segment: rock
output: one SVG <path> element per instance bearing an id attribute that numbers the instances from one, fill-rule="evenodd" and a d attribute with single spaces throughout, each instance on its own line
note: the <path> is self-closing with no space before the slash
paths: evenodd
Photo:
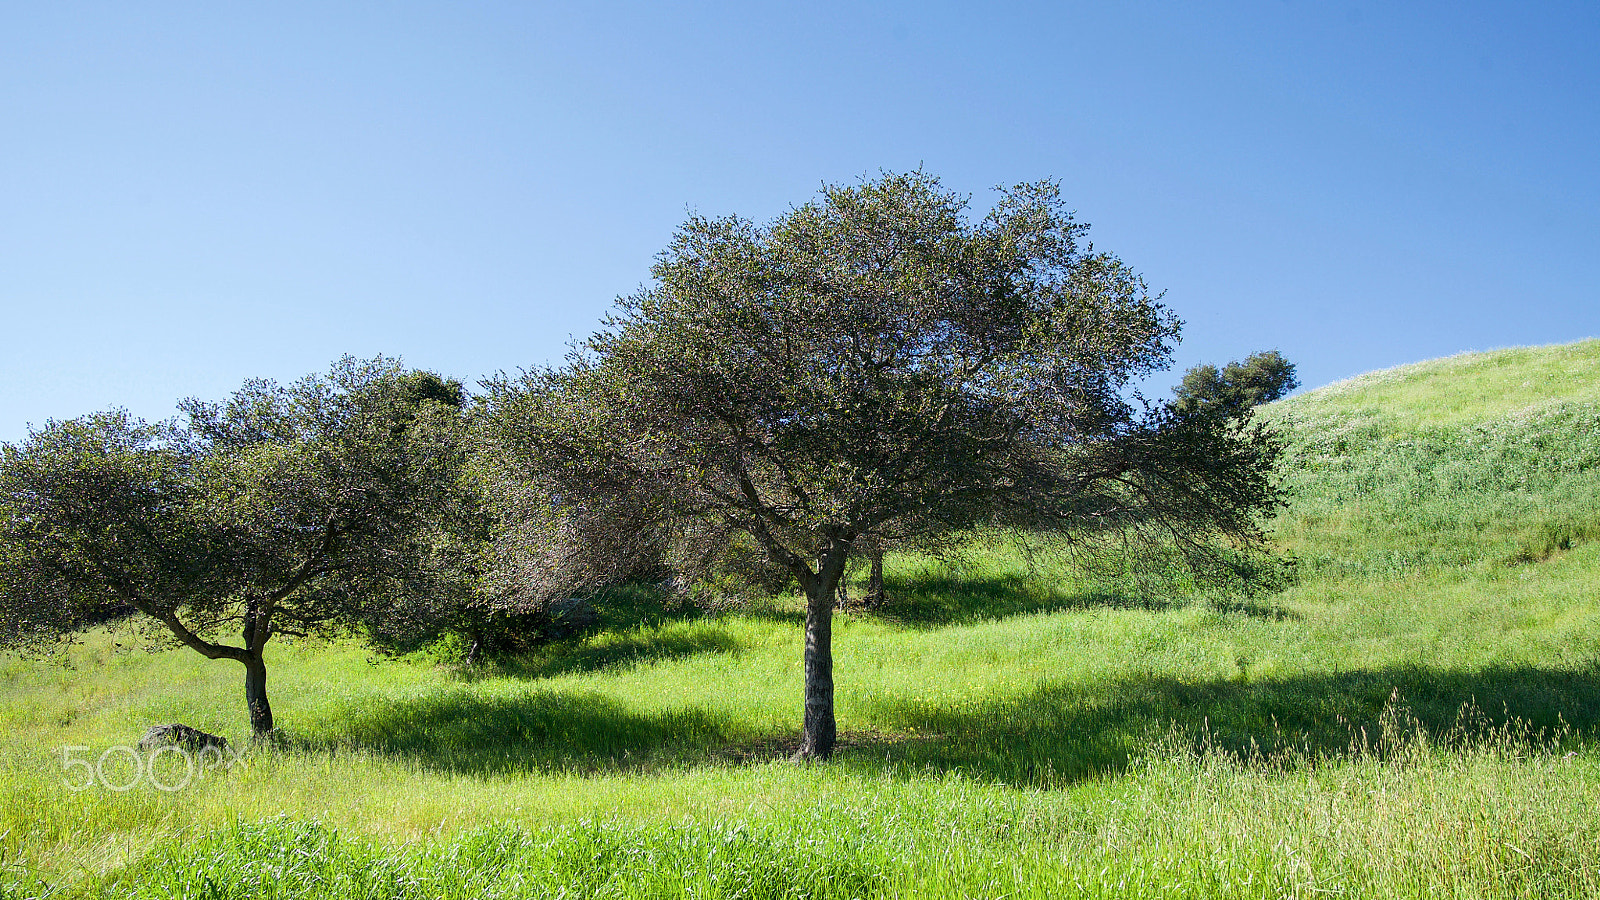
<path id="1" fill-rule="evenodd" d="M 138 746 L 141 751 L 151 751 L 164 747 L 175 746 L 191 751 L 203 751 L 208 748 L 215 748 L 220 751 L 228 750 L 228 743 L 224 737 L 207 733 L 187 725 L 175 723 L 151 727 L 140 740 Z"/>
<path id="2" fill-rule="evenodd" d="M 581 597 L 572 597 L 554 601 L 545 609 L 548 622 L 544 630 L 545 636 L 552 639 L 560 639 L 579 636 L 599 622 L 599 613 L 591 602 Z"/>

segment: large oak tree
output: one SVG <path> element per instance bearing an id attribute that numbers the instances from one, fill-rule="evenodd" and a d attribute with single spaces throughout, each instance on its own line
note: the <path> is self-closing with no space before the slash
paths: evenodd
<path id="1" fill-rule="evenodd" d="M 803 758 L 827 758 L 836 743 L 830 625 L 836 587 L 852 555 L 873 547 L 1001 524 L 1056 533 L 1085 546 L 1128 535 L 1161 542 L 1205 568 L 1227 563 L 1227 550 L 1258 542 L 1257 519 L 1279 501 L 1271 472 L 1278 444 L 1246 416 L 1178 415 L 1164 406 L 1129 402 L 1131 382 L 1167 365 L 1179 324 L 1120 259 L 1092 247 L 1050 181 L 1003 189 L 991 211 L 974 221 L 967 201 L 920 171 L 823 189 L 820 197 L 762 226 L 741 218 L 689 218 L 653 266 L 653 285 L 620 300 L 604 329 L 576 348 L 566 364 L 487 384 L 492 454 L 546 499 L 526 506 L 529 545 L 545 567 L 525 566 L 524 586 L 543 577 L 550 592 L 640 564 L 639 555 L 678 545 L 678 561 L 751 540 L 793 575 L 806 595 Z"/>

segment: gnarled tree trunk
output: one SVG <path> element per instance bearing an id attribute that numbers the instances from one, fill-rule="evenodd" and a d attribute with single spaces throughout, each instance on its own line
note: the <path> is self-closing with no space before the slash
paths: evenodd
<path id="1" fill-rule="evenodd" d="M 869 552 L 870 566 L 870 573 L 866 595 L 864 602 L 867 607 L 874 608 L 883 604 L 885 600 L 883 577 L 883 566 L 884 554 L 882 549 L 876 547 Z"/>
<path id="2" fill-rule="evenodd" d="M 246 668 L 245 693 L 254 738 L 258 740 L 267 736 L 273 729 L 273 719 L 266 691 L 266 669 L 264 659 L 264 647 L 272 635 L 272 620 L 276 597 L 247 596 L 243 635 L 245 647 L 239 658 Z"/>
<path id="3" fill-rule="evenodd" d="M 815 759 L 824 760 L 831 755 L 836 741 L 837 731 L 834 708 L 833 663 L 831 649 L 831 628 L 834 605 L 834 591 L 831 585 L 825 590 L 819 590 L 808 595 L 804 652 L 804 723 L 801 744 L 795 758 L 801 760 Z"/>
<path id="4" fill-rule="evenodd" d="M 833 660 L 831 651 L 832 623 L 836 591 L 851 551 L 848 540 L 837 540 L 822 554 L 816 575 L 802 580 L 807 592 L 807 609 L 804 652 L 805 702 L 801 745 L 795 756 L 795 760 L 826 760 L 831 756 L 838 737 L 834 705 Z"/>
<path id="5" fill-rule="evenodd" d="M 246 667 L 245 694 L 254 738 L 261 739 L 273 730 L 273 718 L 266 690 L 267 672 L 262 655 L 259 649 L 254 652 L 248 652 L 241 661 Z"/>

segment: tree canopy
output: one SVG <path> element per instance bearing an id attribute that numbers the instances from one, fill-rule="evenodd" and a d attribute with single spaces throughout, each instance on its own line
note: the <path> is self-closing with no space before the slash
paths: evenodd
<path id="1" fill-rule="evenodd" d="M 1294 365 L 1276 350 L 1255 352 L 1241 361 L 1230 361 L 1220 370 L 1213 364 L 1200 364 L 1188 370 L 1178 387 L 1174 389 L 1173 410 L 1180 415 L 1190 415 L 1205 411 L 1214 411 L 1226 415 L 1236 415 L 1259 405 L 1280 399 L 1300 386 Z"/>
<path id="2" fill-rule="evenodd" d="M 344 359 L 325 375 L 311 376 L 287 387 L 265 380 L 250 381 L 223 403 L 183 402 L 189 423 L 150 425 L 117 410 L 48 425 L 0 450 L 0 636 L 10 645 L 52 640 L 81 628 L 110 606 L 135 611 L 207 658 L 235 659 L 246 668 L 246 699 L 255 733 L 273 730 L 262 651 L 271 637 L 343 629 L 397 614 L 396 593 L 421 570 L 420 524 L 440 486 L 454 477 L 461 387 L 429 373 L 403 371 L 397 361 Z M 239 643 L 225 643 L 220 634 L 238 628 Z"/>
<path id="3" fill-rule="evenodd" d="M 821 196 L 762 226 L 740 217 L 690 217 L 656 261 L 651 286 L 620 300 L 604 329 L 576 348 L 565 365 L 487 383 L 489 452 L 527 488 L 520 545 L 536 558 L 521 589 L 559 593 L 585 578 L 637 568 L 653 556 L 688 572 L 741 541 L 752 543 L 794 576 L 807 596 L 804 726 L 800 757 L 826 758 L 836 742 L 830 641 L 834 590 L 852 555 L 881 542 L 927 540 L 989 526 L 1016 525 L 1053 532 L 1084 547 L 1130 536 L 1166 542 L 1199 567 L 1224 563 L 1219 547 L 1251 547 L 1260 540 L 1258 523 L 1280 500 L 1271 471 L 1280 447 L 1270 432 L 1244 418 L 1185 413 L 1140 402 L 1128 389 L 1133 380 L 1168 365 L 1180 324 L 1127 264 L 1092 247 L 1051 181 L 1005 188 L 987 214 L 973 220 L 967 201 L 918 171 L 821 190 Z"/>

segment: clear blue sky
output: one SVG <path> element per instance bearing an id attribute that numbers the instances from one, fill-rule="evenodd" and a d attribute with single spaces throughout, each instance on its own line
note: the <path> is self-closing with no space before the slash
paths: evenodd
<path id="1" fill-rule="evenodd" d="M 1056 177 L 1097 243 L 1141 270 L 1188 325 L 1169 385 L 1186 366 L 1277 347 L 1296 363 L 1307 387 L 1394 364 L 1469 350 L 1600 336 L 1600 4 L 1586 3 L 936 3 L 81 3 L 53 1 L 0 7 L 0 441 L 21 439 L 27 426 L 118 405 L 150 419 L 168 417 L 181 396 L 221 397 L 252 375 L 291 380 L 345 354 L 386 354 L 466 380 L 557 360 L 570 338 L 588 334 L 615 296 L 635 290 L 687 210 L 768 219 L 828 182 L 921 166 L 983 204 L 993 184 Z"/>

